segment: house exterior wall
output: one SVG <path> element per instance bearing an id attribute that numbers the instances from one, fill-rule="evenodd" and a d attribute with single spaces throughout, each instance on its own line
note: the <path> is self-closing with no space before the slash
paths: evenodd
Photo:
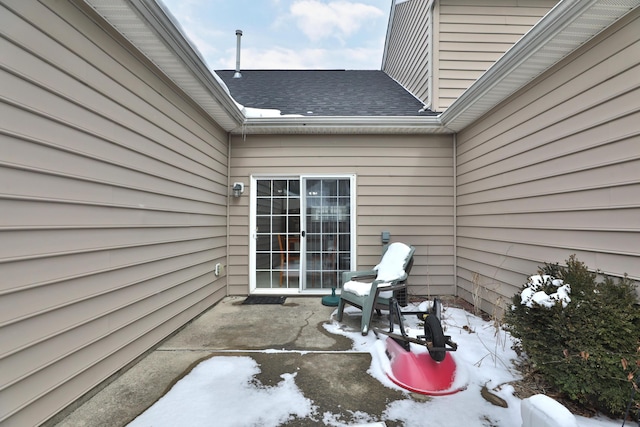
<path id="1" fill-rule="evenodd" d="M 399 82 L 434 111 L 443 112 L 479 77 L 528 31 L 556 4 L 557 0 L 496 0 L 479 2 L 472 0 L 438 0 L 433 3 L 433 12 L 428 11 L 432 2 L 425 0 L 411 0 L 396 5 L 382 69 Z"/>
<path id="2" fill-rule="evenodd" d="M 412 0 L 395 5 L 390 26 L 385 55 L 382 66 L 382 70 L 405 87 L 410 92 L 428 106 L 431 106 L 430 81 L 432 77 L 431 71 L 432 31 L 432 15 L 429 5 L 433 3 L 428 0 Z"/>
<path id="3" fill-rule="evenodd" d="M 231 151 L 231 180 L 248 183 L 252 174 L 356 174 L 357 268 L 370 268 L 379 262 L 382 249 L 380 235 L 383 230 L 390 232 L 392 241 L 400 241 L 416 246 L 414 262 L 409 281 L 411 294 L 422 295 L 452 294 L 454 290 L 453 275 L 453 192 L 452 136 L 448 135 L 421 136 L 391 135 L 349 135 L 259 136 L 233 137 Z M 230 202 L 230 240 L 228 277 L 230 294 L 243 295 L 249 291 L 249 198 L 244 196 Z"/>
<path id="4" fill-rule="evenodd" d="M 486 310 L 498 301 L 507 302 L 543 262 L 564 262 L 573 253 L 590 268 L 614 275 L 628 274 L 633 279 L 640 280 L 640 132 L 640 40 L 640 10 L 636 10 L 457 136 L 457 201 L 458 283 L 460 295 L 471 300 L 476 288 Z"/>
<path id="5" fill-rule="evenodd" d="M 99 26 L 100 18 L 65 1 L 12 1 L 0 3 L 0 312 L 0 424 L 7 427 L 39 425 L 116 372 L 226 295 L 226 276 L 214 277 L 213 264 L 226 262 L 227 136 L 215 123 L 191 103 L 145 59 L 134 56 L 126 40 Z"/>
<path id="6" fill-rule="evenodd" d="M 444 111 L 479 77 L 544 16 L 557 2 L 556 0 L 494 0 L 481 3 L 473 0 L 440 0 L 436 9 L 438 42 L 437 46 L 438 58 L 436 73 L 437 91 L 435 111 Z"/>

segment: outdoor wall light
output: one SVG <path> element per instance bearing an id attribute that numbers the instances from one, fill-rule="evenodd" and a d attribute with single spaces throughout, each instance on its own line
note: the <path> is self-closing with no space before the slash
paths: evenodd
<path id="1" fill-rule="evenodd" d="M 235 197 L 239 197 L 243 194 L 244 190 L 244 183 L 240 182 L 234 182 L 232 189 L 234 198 Z"/>

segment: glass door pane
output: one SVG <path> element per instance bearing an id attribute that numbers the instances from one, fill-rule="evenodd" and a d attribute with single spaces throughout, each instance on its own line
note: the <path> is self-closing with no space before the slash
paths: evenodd
<path id="1" fill-rule="evenodd" d="M 318 289 L 328 289 L 339 286 L 342 272 L 351 270 L 351 178 L 313 178 L 303 178 L 305 215 L 304 220 L 305 235 L 304 239 L 305 247 L 304 257 L 305 263 L 303 289 L 309 290 Z"/>
<path id="2" fill-rule="evenodd" d="M 293 179 L 256 179 L 256 222 L 255 243 L 256 289 L 300 289 L 301 256 L 300 225 L 300 181 L 297 177 Z"/>

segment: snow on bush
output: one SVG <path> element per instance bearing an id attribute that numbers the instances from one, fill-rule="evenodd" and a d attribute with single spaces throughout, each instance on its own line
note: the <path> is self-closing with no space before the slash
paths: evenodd
<path id="1" fill-rule="evenodd" d="M 529 277 L 527 283 L 521 293 L 521 304 L 531 308 L 534 303 L 548 308 L 552 307 L 560 300 L 564 309 L 571 300 L 569 295 L 571 292 L 570 284 L 564 284 L 564 281 L 549 275 L 534 275 Z M 557 288 L 555 292 L 548 294 L 548 289 L 553 287 Z"/>

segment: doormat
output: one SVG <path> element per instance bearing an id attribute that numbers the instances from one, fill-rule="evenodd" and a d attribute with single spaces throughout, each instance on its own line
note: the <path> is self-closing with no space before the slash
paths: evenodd
<path id="1" fill-rule="evenodd" d="M 287 298 L 283 296 L 249 296 L 244 300 L 242 304 L 250 305 L 257 304 L 283 304 Z"/>

